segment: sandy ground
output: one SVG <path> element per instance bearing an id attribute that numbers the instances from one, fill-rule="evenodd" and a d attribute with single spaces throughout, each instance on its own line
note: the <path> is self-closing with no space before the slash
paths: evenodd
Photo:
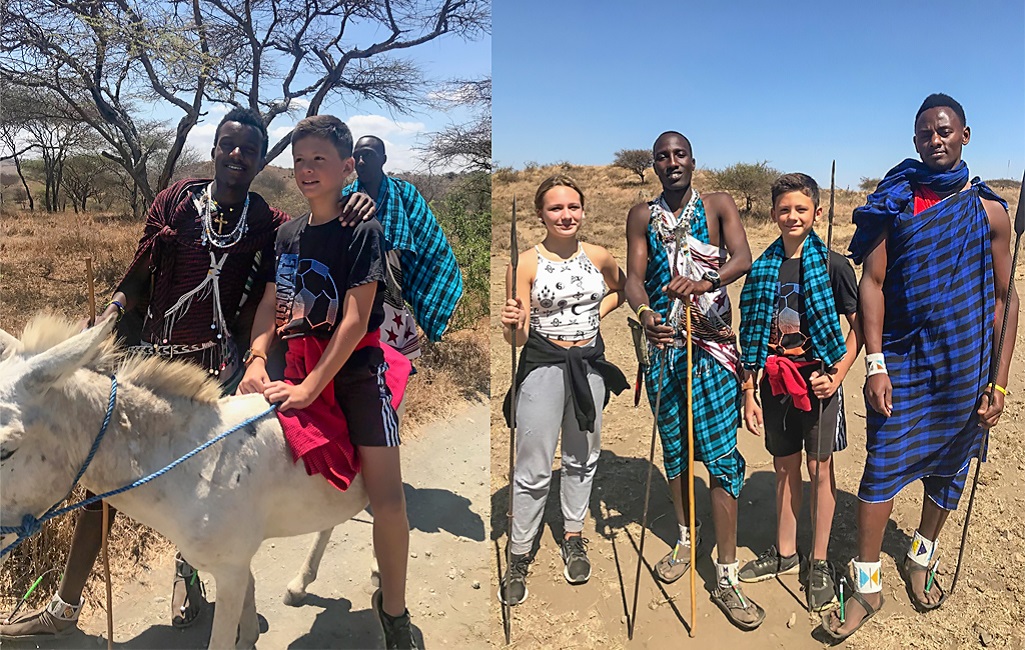
<path id="1" fill-rule="evenodd" d="M 486 404 L 468 402 L 450 420 L 427 426 L 403 447 L 403 473 L 411 531 L 407 604 L 424 647 L 485 647 L 489 623 L 486 600 L 490 556 L 485 541 L 485 525 L 488 515 Z M 266 541 L 253 561 L 261 634 L 257 648 L 383 648 L 383 637 L 369 604 L 373 588 L 370 581 L 372 516 L 365 512 L 336 528 L 318 575 L 303 605 L 295 609 L 281 603 L 285 587 L 300 567 L 314 536 Z M 194 626 L 182 632 L 169 626 L 172 562 L 169 556 L 114 595 L 116 647 L 131 648 L 206 648 L 212 621 L 212 606 L 202 613 Z M 51 643 L 4 642 L 4 648 L 98 648 L 106 646 L 105 613 L 95 609 L 83 623 L 83 632 Z M 216 600 L 215 585 L 207 584 L 209 600 Z"/>
<path id="2" fill-rule="evenodd" d="M 697 515 L 704 523 L 704 543 L 697 562 L 697 621 L 691 621 L 689 578 L 665 586 L 655 581 L 650 569 L 676 540 L 676 524 L 662 467 L 661 449 L 657 447 L 634 640 L 627 640 L 627 614 L 633 594 L 652 419 L 645 395 L 634 409 L 632 389 L 612 399 L 605 412 L 601 458 L 585 530 L 594 571 L 588 584 L 573 587 L 564 581 L 557 539 L 562 533 L 558 499 L 558 473 L 554 476 L 538 553 L 528 580 L 530 599 L 512 610 L 513 647 L 641 648 L 675 646 L 698 647 L 713 640 L 716 647 L 801 649 L 823 647 L 818 615 L 808 616 L 797 575 L 743 587 L 768 612 L 759 630 L 745 633 L 733 627 L 709 599 L 708 589 L 714 580 L 714 542 L 707 492 L 707 471 L 697 466 Z M 885 609 L 842 646 L 850 648 L 1025 648 L 1025 634 L 1018 621 L 1025 599 L 1019 586 L 1025 540 L 1025 446 L 1021 442 L 1025 429 L 1021 396 L 1025 391 L 1025 325 L 1019 332 L 1009 388 L 1012 393 L 1003 419 L 991 438 L 990 462 L 983 466 L 960 585 L 941 610 L 922 616 L 912 610 L 894 562 L 903 557 L 918 520 L 922 490 L 914 484 L 899 495 L 883 543 Z M 500 413 L 501 399 L 509 385 L 510 354 L 499 330 L 498 310 L 504 299 L 504 269 L 508 255 L 492 258 L 492 508 L 490 617 L 493 645 L 504 645 L 497 591 L 496 549 L 505 549 L 508 471 L 508 432 Z M 856 553 L 856 495 L 865 456 L 864 366 L 859 359 L 846 380 L 850 447 L 836 456 L 838 499 L 829 558 L 845 562 Z M 739 502 L 738 558 L 743 565 L 775 541 L 773 464 L 760 439 L 742 429 L 738 433 L 740 449 L 747 461 L 747 480 Z M 608 359 L 622 368 L 632 384 L 637 368 L 623 307 L 602 324 Z M 955 566 L 967 494 L 960 510 L 952 515 L 940 539 L 941 583 L 948 586 Z M 811 547 L 807 481 L 799 538 L 802 553 Z M 750 242 L 756 257 L 771 240 L 760 236 Z M 740 284 L 730 288 L 736 308 Z M 696 623 L 694 639 L 687 638 L 687 627 Z M 624 251 L 614 251 L 625 268 Z M 1019 268 L 1018 287 L 1025 275 Z"/>

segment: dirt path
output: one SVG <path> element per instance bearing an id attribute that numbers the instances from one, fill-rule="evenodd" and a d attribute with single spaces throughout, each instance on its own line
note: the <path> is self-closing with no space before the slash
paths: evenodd
<path id="1" fill-rule="evenodd" d="M 529 600 L 513 609 L 513 646 L 519 648 L 552 647 L 697 647 L 714 641 L 715 647 L 802 649 L 826 645 L 812 635 L 820 619 L 807 615 L 797 576 L 746 586 L 744 591 L 766 609 L 767 619 L 759 630 L 745 634 L 732 626 L 708 598 L 708 586 L 714 579 L 714 541 L 707 492 L 707 472 L 698 466 L 697 516 L 704 521 L 704 545 L 698 559 L 696 639 L 688 639 L 685 625 L 690 623 L 689 578 L 668 586 L 655 582 L 649 567 L 642 570 L 634 641 L 627 641 L 627 612 L 633 593 L 652 417 L 645 395 L 635 410 L 632 390 L 613 398 L 605 411 L 602 450 L 585 536 L 591 540 L 592 576 L 588 584 L 572 587 L 563 578 L 557 538 L 561 533 L 557 473 L 553 480 L 539 550 L 529 578 Z M 1017 620 L 1025 599 L 1018 585 L 1025 558 L 1020 550 L 1025 542 L 1025 453 L 1022 396 L 1025 392 L 1025 329 L 1020 328 L 1005 418 L 994 432 L 972 518 L 970 543 L 959 588 L 943 609 L 925 616 L 913 612 L 893 560 L 903 556 L 916 525 L 922 496 L 919 486 L 911 486 L 898 497 L 883 543 L 885 609 L 842 647 L 857 648 L 978 648 L 982 637 L 988 647 L 1025 648 L 1025 637 Z M 846 561 L 856 553 L 855 498 L 865 457 L 865 407 L 861 392 L 865 369 L 859 360 L 846 381 L 850 447 L 836 456 L 838 502 L 830 548 L 830 559 Z M 506 543 L 508 433 L 498 407 L 509 384 L 509 349 L 500 336 L 497 313 L 504 298 L 504 258 L 492 258 L 492 554 Z M 739 503 L 738 558 L 742 564 L 775 542 L 774 485 L 772 462 L 760 439 L 740 429 L 739 446 L 747 462 L 747 478 Z M 662 467 L 661 448 L 656 449 L 645 562 L 653 567 L 676 540 L 676 524 Z M 632 385 L 636 367 L 624 306 L 601 325 L 609 359 L 623 369 Z M 960 511 L 953 513 L 940 539 L 943 562 L 939 580 L 948 586 L 954 568 L 967 495 Z M 503 645 L 500 607 L 495 596 L 497 577 L 493 558 L 490 615 L 493 626 L 492 644 Z M 804 552 L 810 547 L 807 481 L 798 543 Z M 751 240 L 755 256 L 770 242 Z M 729 291 L 737 307 L 740 285 Z M 614 251 L 624 267 L 623 251 Z"/>
<path id="2" fill-rule="evenodd" d="M 487 606 L 482 597 L 487 591 L 489 554 L 485 542 L 485 521 L 488 515 L 486 404 L 468 404 L 449 420 L 425 427 L 414 439 L 403 445 L 403 469 L 411 536 L 407 601 L 415 627 L 420 630 L 425 647 L 484 647 L 487 634 Z M 305 603 L 299 608 L 286 607 L 281 600 L 286 585 L 300 567 L 314 536 L 265 541 L 253 562 L 261 630 L 258 648 L 383 648 L 383 639 L 369 604 L 373 589 L 369 580 L 372 555 L 370 515 L 365 512 L 337 528 Z M 170 556 L 115 595 L 115 645 L 126 648 L 206 648 L 212 621 L 212 608 L 204 612 L 194 626 L 181 632 L 169 626 L 171 561 Z M 51 644 L 4 643 L 9 648 L 101 648 L 106 644 L 104 612 L 97 610 L 84 622 L 84 632 Z M 210 601 L 215 600 L 214 585 L 208 585 Z"/>

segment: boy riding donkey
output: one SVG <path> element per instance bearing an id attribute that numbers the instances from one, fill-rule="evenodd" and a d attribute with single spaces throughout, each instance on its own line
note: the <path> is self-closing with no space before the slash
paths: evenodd
<path id="1" fill-rule="evenodd" d="M 234 108 L 218 123 L 212 152 L 214 179 L 185 179 L 158 193 L 149 211 L 137 254 L 97 323 L 116 313 L 119 323 L 117 333 L 139 353 L 196 362 L 219 380 L 226 395 L 232 393 L 242 376 L 244 367 L 236 341 L 248 342 L 255 309 L 266 281 L 273 280 L 274 241 L 276 229 L 288 220 L 288 215 L 269 206 L 263 198 L 248 189 L 262 167 L 268 146 L 266 129 L 258 113 Z M 102 509 L 99 503 L 83 509 L 77 521 L 63 579 L 56 594 L 44 608 L 24 613 L 0 625 L 0 638 L 44 638 L 70 635 L 77 627 L 84 588 L 101 546 Z M 172 600 L 172 625 L 183 628 L 194 622 L 203 605 L 202 584 L 193 568 L 178 554 Z M 345 200 L 340 220 L 349 223 L 370 217 L 374 204 L 364 193 Z"/>

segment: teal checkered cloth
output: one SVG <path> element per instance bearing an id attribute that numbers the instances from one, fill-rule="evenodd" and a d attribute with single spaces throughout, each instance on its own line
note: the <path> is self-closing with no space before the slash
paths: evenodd
<path id="1" fill-rule="evenodd" d="M 443 232 L 427 203 L 411 183 L 386 176 L 382 182 L 379 196 L 375 198 L 377 206 L 377 216 L 384 228 L 385 250 L 399 249 L 402 272 L 402 297 L 411 307 L 417 323 L 431 340 L 440 340 L 463 292 L 462 278 L 456 258 Z M 365 190 L 358 180 L 343 189 L 343 195 Z"/>
<path id="2" fill-rule="evenodd" d="M 813 230 L 808 236 L 801 252 L 801 281 L 804 292 L 804 303 L 814 355 L 828 366 L 834 366 L 846 352 L 845 341 L 835 306 L 835 301 L 828 274 L 828 249 Z M 785 256 L 782 238 L 777 238 L 753 264 L 741 295 L 741 322 L 740 327 L 741 363 L 747 370 L 758 370 L 764 367 L 768 354 L 768 342 L 771 320 L 776 303 L 779 270 Z"/>

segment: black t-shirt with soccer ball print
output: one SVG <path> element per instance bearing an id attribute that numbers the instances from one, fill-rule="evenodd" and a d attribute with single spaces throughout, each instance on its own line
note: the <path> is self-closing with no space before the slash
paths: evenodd
<path id="1" fill-rule="evenodd" d="M 776 307 L 771 318 L 769 340 L 770 354 L 777 354 L 784 349 L 791 351 L 801 350 L 801 353 L 786 355 L 796 360 L 809 361 L 814 360 L 814 353 L 811 348 L 810 330 L 806 316 L 801 278 L 801 258 L 783 259 L 779 269 Z M 857 282 L 853 267 L 845 257 L 831 251 L 829 271 L 830 283 L 834 296 L 836 312 L 841 317 L 856 313 L 858 302 Z"/>
<path id="2" fill-rule="evenodd" d="M 368 331 L 374 331 L 382 325 L 384 314 L 383 305 L 385 276 L 382 225 L 375 219 L 364 221 L 354 227 L 344 226 L 336 219 L 320 225 L 309 225 L 308 216 L 290 220 L 278 229 L 275 245 L 276 265 L 276 325 L 278 337 L 285 339 L 308 335 L 330 339 L 341 319 L 344 295 L 348 290 L 369 282 L 377 282 L 377 288 L 368 324 Z"/>

